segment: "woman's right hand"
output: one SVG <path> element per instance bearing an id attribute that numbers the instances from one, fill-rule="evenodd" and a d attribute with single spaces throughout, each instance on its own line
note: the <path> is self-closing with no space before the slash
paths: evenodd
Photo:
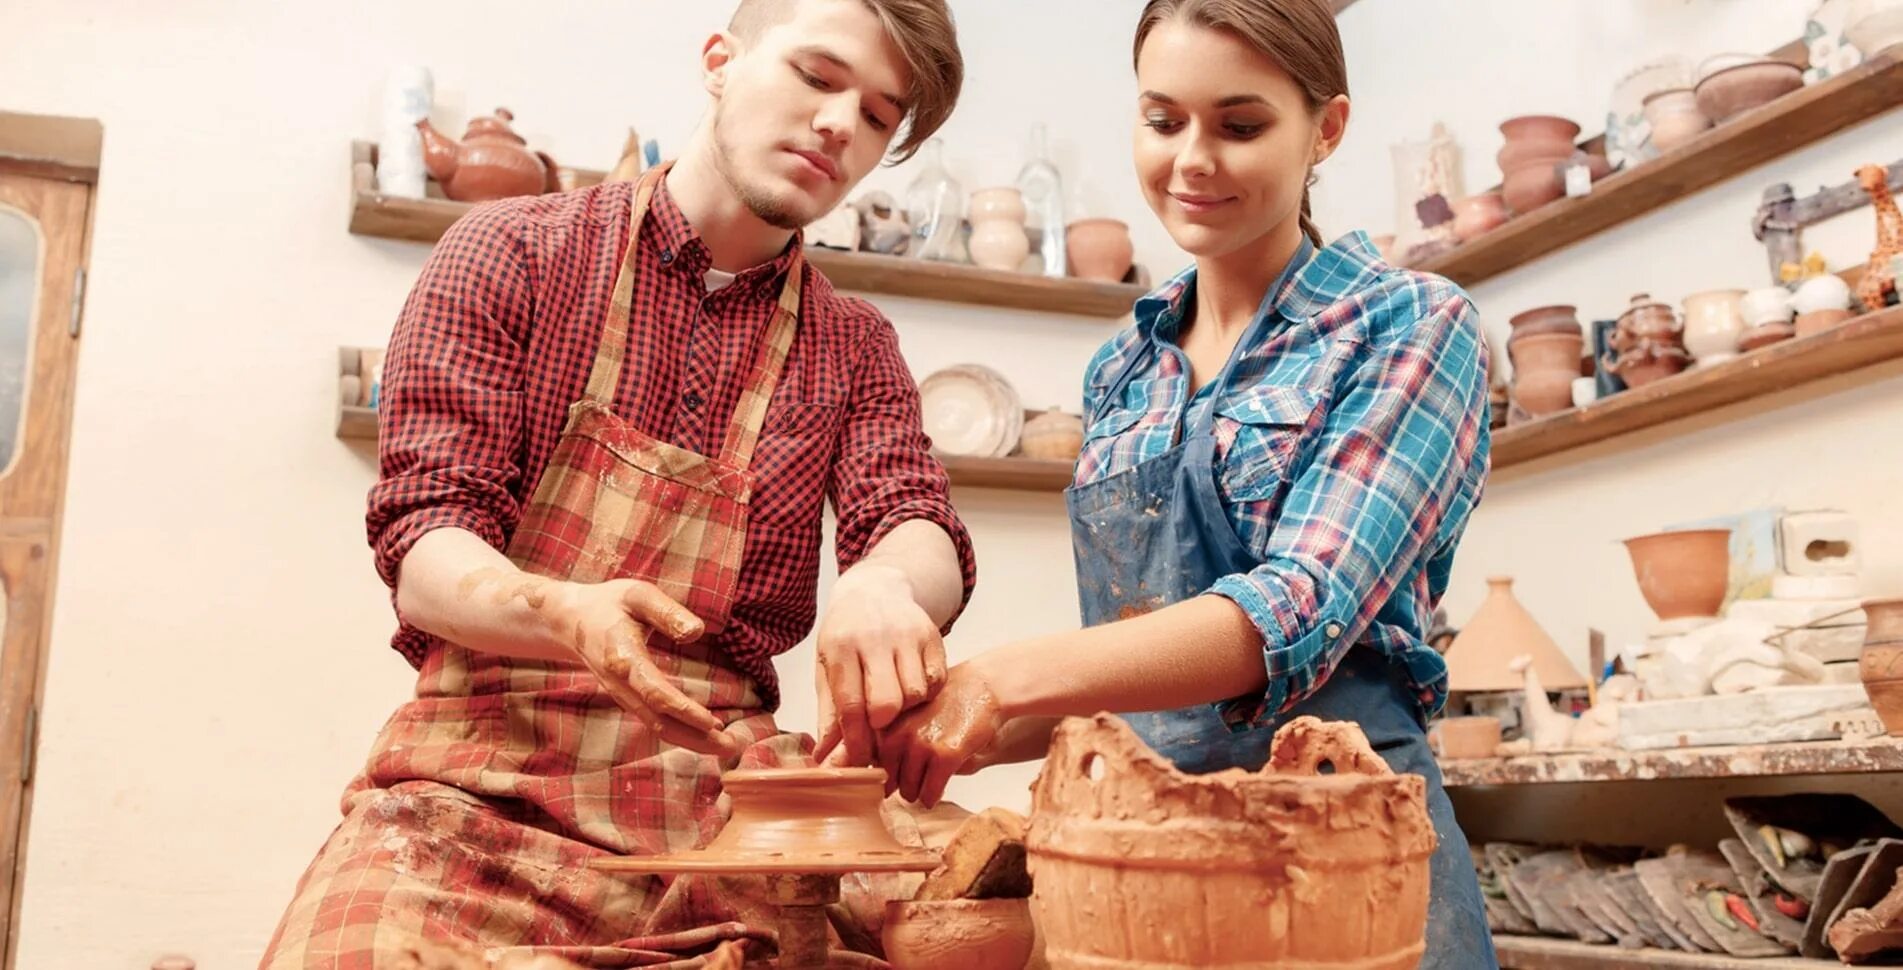
<path id="1" fill-rule="evenodd" d="M 667 742 L 705 754 L 728 756 L 738 754 L 739 746 L 723 729 L 723 723 L 705 707 L 689 698 L 658 669 L 648 653 L 649 630 L 659 629 L 677 643 L 693 642 L 705 631 L 702 621 L 651 583 L 628 578 L 598 583 L 548 581 L 540 591 L 524 591 L 524 595 L 551 626 L 551 634 L 573 651 L 601 682 L 609 695 Z"/>
<path id="2" fill-rule="evenodd" d="M 975 755 L 958 769 L 958 774 L 972 774 L 989 767 L 1035 761 L 1047 757 L 1054 730 L 1063 718 L 1052 716 L 1027 716 L 1008 720 L 989 746 Z"/>

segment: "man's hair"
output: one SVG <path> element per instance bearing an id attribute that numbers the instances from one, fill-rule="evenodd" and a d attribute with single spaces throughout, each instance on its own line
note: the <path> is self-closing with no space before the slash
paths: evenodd
<path id="1" fill-rule="evenodd" d="M 858 0 L 879 18 L 885 31 L 899 49 L 911 73 L 911 87 L 904 95 L 909 113 L 889 158 L 896 163 L 911 157 L 928 140 L 935 135 L 952 113 L 962 89 L 965 67 L 957 39 L 954 20 L 944 0 Z M 791 18 L 797 0 L 742 0 L 729 25 L 729 32 L 749 41 Z"/>

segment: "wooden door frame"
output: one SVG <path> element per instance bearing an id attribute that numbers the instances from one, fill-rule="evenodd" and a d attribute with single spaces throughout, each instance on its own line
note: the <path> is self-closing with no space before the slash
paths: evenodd
<path id="1" fill-rule="evenodd" d="M 8 607 L 0 635 L 0 783 L 19 786 L 18 813 L 10 825 L 0 820 L 0 967 L 10 970 L 17 962 L 19 923 L 38 736 L 67 479 L 73 400 L 103 132 L 97 120 L 0 112 L 0 174 L 10 182 L 43 183 L 41 199 L 57 204 L 52 213 L 36 213 L 43 240 L 56 231 L 79 234 L 77 253 L 68 258 L 70 243 L 57 254 L 47 245 L 29 347 L 18 456 L 24 460 L 35 445 L 57 456 L 51 467 L 30 469 L 18 460 L 0 481 L 0 499 L 14 498 L 14 505 L 0 505 L 0 576 L 6 579 Z M 51 444 L 31 431 L 35 424 L 55 423 L 58 435 Z M 50 335 L 68 338 L 59 347 L 48 351 L 42 342 Z M 72 260 L 70 283 L 65 279 L 67 258 Z"/>

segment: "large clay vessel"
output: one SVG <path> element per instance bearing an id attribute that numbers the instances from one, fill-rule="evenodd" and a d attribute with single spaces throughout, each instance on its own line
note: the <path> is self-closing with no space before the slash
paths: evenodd
<path id="1" fill-rule="evenodd" d="M 1641 592 L 1661 621 L 1692 617 L 1716 617 L 1723 604 L 1729 583 L 1729 551 L 1730 529 L 1700 529 L 1664 532 L 1625 540 Z"/>
<path id="2" fill-rule="evenodd" d="M 1534 333 L 1514 339 L 1508 346 L 1514 369 L 1514 400 L 1532 416 L 1541 417 L 1565 410 L 1572 405 L 1572 383 L 1580 374 L 1584 342 L 1581 333 L 1554 333 Z"/>
<path id="3" fill-rule="evenodd" d="M 1266 769 L 1187 776 L 1145 746 L 1120 718 L 1068 718 L 1055 732 L 1050 754 L 1033 789 L 1033 814 L 1026 844 L 1034 882 L 1033 909 L 1052 970 L 1167 970 L 1171 968 L 1276 967 L 1412 970 L 1422 958 L 1429 891 L 1429 859 L 1436 844 L 1420 776 L 1393 774 L 1353 725 L 1300 717 L 1278 731 Z"/>
<path id="4" fill-rule="evenodd" d="M 1865 640 L 1860 657 L 1860 676 L 1872 704 L 1890 736 L 1903 736 L 1903 597 L 1868 601 L 1863 604 L 1868 621 Z"/>

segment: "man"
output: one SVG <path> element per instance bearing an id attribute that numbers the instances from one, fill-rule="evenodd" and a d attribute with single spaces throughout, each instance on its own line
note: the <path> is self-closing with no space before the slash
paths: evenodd
<path id="1" fill-rule="evenodd" d="M 946 673 L 941 635 L 967 600 L 975 576 L 969 539 L 948 502 L 948 483 L 921 430 L 916 391 L 888 321 L 805 264 L 796 229 L 831 211 L 882 158 L 909 156 L 952 112 L 964 69 L 944 0 L 743 0 L 728 29 L 706 41 L 701 66 L 713 109 L 677 163 L 629 183 L 481 206 L 451 229 L 434 252 L 402 313 L 386 360 L 380 479 L 369 497 L 368 532 L 401 622 L 394 644 L 420 671 L 416 698 L 394 714 L 344 800 L 345 818 L 305 875 L 264 959 L 265 967 L 394 967 L 419 938 L 444 938 L 606 967 L 690 961 L 729 940 L 769 954 L 760 881 L 608 876 L 587 868 L 592 857 L 690 851 L 720 829 L 719 772 L 810 759 L 810 739 L 778 732 L 773 658 L 812 628 L 824 501 L 834 502 L 841 574 L 817 637 L 822 719 L 851 762 L 870 762 L 872 733 L 930 695 Z"/>

